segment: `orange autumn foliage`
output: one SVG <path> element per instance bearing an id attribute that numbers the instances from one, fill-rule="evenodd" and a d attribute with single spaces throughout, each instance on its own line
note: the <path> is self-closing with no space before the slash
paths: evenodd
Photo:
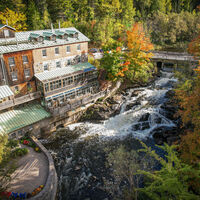
<path id="1" fill-rule="evenodd" d="M 190 129 L 186 130 L 186 134 L 181 138 L 181 142 L 179 148 L 179 149 L 181 153 L 181 158 L 188 163 L 192 164 L 196 164 L 200 162 L 200 60 L 197 67 L 195 70 L 196 74 L 191 81 L 190 85 L 188 88 L 186 84 L 186 86 L 176 90 L 176 98 L 178 99 L 180 108 L 181 108 L 178 113 L 181 117 L 184 126 Z M 200 56 L 200 35 L 189 44 L 188 51 L 194 55 L 195 57 Z"/>
<path id="2" fill-rule="evenodd" d="M 122 48 L 118 47 L 116 49 L 117 52 L 121 51 L 121 49 Z"/>
<path id="3" fill-rule="evenodd" d="M 130 31 L 127 31 L 127 42 L 128 50 L 127 59 L 125 59 L 129 61 L 125 63 L 128 64 L 128 76 L 133 80 L 137 81 L 141 81 L 141 77 L 149 76 L 149 78 L 151 73 L 150 69 L 148 72 L 148 66 L 150 62 L 150 58 L 154 55 L 148 51 L 154 50 L 153 49 L 153 45 L 150 41 L 149 37 L 147 37 L 143 29 L 143 27 L 141 23 L 135 23 Z"/>
<path id="4" fill-rule="evenodd" d="M 145 36 L 145 31 L 144 33 L 143 28 L 141 24 L 139 23 L 135 23 L 132 28 L 131 31 L 127 31 L 128 48 L 129 49 L 135 49 L 139 51 L 148 51 L 153 50 L 153 44 L 151 43 L 149 38 Z"/>

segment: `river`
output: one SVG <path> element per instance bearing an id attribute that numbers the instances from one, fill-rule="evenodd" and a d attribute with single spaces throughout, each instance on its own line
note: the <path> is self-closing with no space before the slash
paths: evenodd
<path id="1" fill-rule="evenodd" d="M 120 144 L 124 145 L 130 149 L 137 149 L 141 147 L 139 140 L 143 141 L 148 145 L 152 146 L 161 156 L 162 152 L 157 146 L 156 148 L 152 135 L 164 130 L 170 130 L 176 128 L 177 124 L 177 121 L 172 119 L 170 111 L 165 109 L 165 105 L 169 100 L 167 95 L 177 81 L 173 76 L 173 73 L 165 71 L 161 71 L 161 76 L 150 85 L 146 87 L 128 89 L 123 97 L 120 113 L 117 115 L 108 119 L 97 123 L 92 122 L 77 123 L 70 125 L 65 129 L 55 133 L 54 141 L 49 142 L 46 146 L 50 151 L 54 159 L 59 179 L 58 192 L 58 200 L 87 200 L 91 199 L 100 200 L 113 199 L 110 195 L 103 187 L 103 179 L 110 179 L 110 175 L 109 170 L 106 166 L 106 154 L 105 149 L 116 149 Z"/>

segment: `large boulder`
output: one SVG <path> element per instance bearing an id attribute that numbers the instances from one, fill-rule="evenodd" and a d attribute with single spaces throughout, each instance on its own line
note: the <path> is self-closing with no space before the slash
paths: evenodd
<path id="1" fill-rule="evenodd" d="M 170 145 L 174 142 L 180 139 L 180 137 L 179 137 L 177 128 L 173 127 L 169 127 L 161 126 L 163 127 L 159 127 L 153 130 L 151 133 L 152 134 L 156 144 L 161 145 L 165 142 L 166 142 Z"/>

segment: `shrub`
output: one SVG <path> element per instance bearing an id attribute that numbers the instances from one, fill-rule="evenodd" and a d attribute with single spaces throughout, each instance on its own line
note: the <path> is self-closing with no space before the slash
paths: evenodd
<path id="1" fill-rule="evenodd" d="M 7 147 L 9 147 L 13 148 L 18 146 L 19 142 L 20 141 L 16 140 L 10 139 L 7 144 Z"/>
<path id="2" fill-rule="evenodd" d="M 16 157 L 25 155 L 29 152 L 27 148 L 16 148 L 12 153 L 14 158 L 15 157 Z"/>

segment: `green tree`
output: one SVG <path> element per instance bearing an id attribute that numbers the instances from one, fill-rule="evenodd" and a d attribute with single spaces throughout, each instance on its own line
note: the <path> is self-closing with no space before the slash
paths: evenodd
<path id="1" fill-rule="evenodd" d="M 104 181 L 105 185 L 105 187 L 109 193 L 111 193 L 113 198 L 116 199 L 124 199 L 128 200 L 128 199 L 132 200 L 132 199 L 136 200 L 139 199 L 138 196 L 138 192 L 139 184 L 141 181 L 142 176 L 140 174 L 136 174 L 139 169 L 147 169 L 151 170 L 150 165 L 152 165 L 154 161 L 149 157 L 147 159 L 146 155 L 140 156 L 139 155 L 137 151 L 133 150 L 128 150 L 123 146 L 122 145 L 107 155 L 107 166 L 111 168 L 112 170 L 111 175 L 114 179 L 114 181 Z M 119 186 L 124 184 L 123 188 Z M 145 160 L 148 159 L 148 161 Z"/>
<path id="2" fill-rule="evenodd" d="M 148 197 L 148 199 L 157 200 L 167 200 L 171 199 L 178 200 L 182 199 L 183 200 L 196 200 L 200 198 L 200 196 L 193 193 L 190 189 L 190 183 L 194 177 L 200 181 L 200 172 L 199 168 L 197 169 L 192 168 L 192 166 L 185 164 L 177 157 L 177 153 L 174 149 L 177 147 L 173 146 L 168 146 L 166 143 L 162 148 L 166 152 L 165 159 L 158 156 L 155 152 L 151 150 L 151 148 L 142 143 L 144 149 L 139 150 L 145 153 L 159 161 L 162 166 L 159 171 L 147 172 L 149 171 L 139 170 L 138 173 L 144 175 L 148 178 L 148 182 L 145 182 L 145 187 L 139 189 L 140 192 L 145 193 Z"/>
<path id="3" fill-rule="evenodd" d="M 31 30 L 35 30 L 42 29 L 43 27 L 43 23 L 42 23 L 40 14 L 37 7 L 36 6 L 34 0 L 28 0 L 27 5 L 26 16 L 27 14 L 27 23 L 30 31 Z"/>
<path id="4" fill-rule="evenodd" d="M 7 9 L 4 10 L 4 12 L 0 12 L 0 20 L 2 24 L 6 24 L 7 21 L 8 23 L 11 27 L 12 27 L 16 29 L 16 31 L 23 31 L 27 29 L 26 21 L 26 17 L 25 14 L 24 14 L 20 12 L 15 12 L 7 8 Z"/>

